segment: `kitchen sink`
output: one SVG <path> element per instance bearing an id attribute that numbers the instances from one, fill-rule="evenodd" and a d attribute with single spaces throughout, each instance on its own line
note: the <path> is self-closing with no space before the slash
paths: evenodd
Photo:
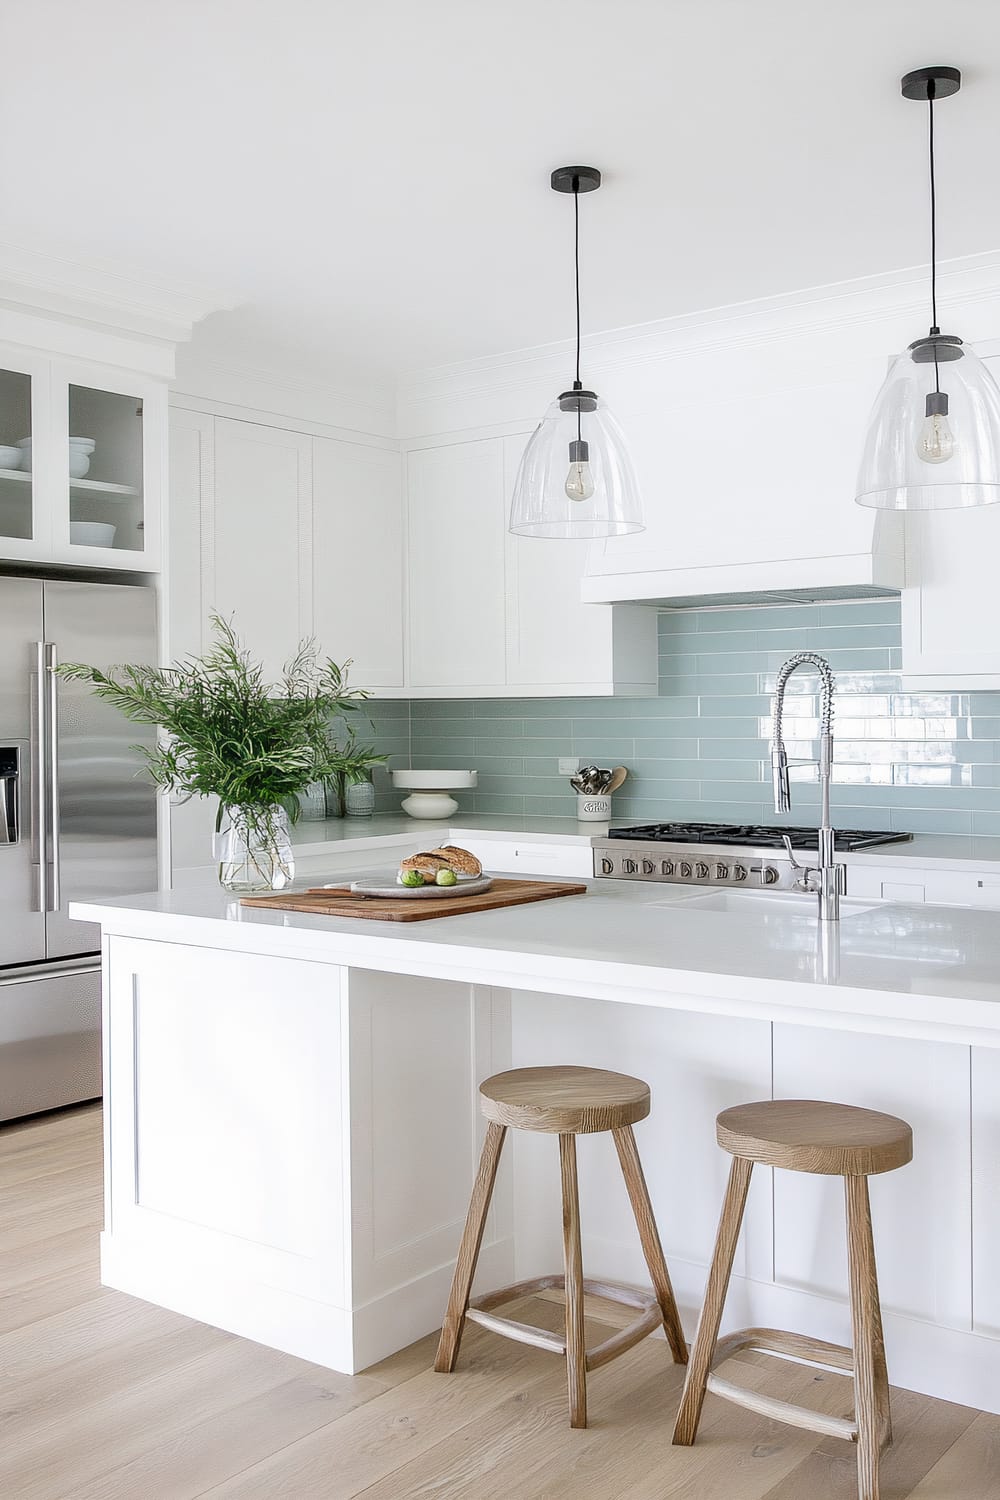
<path id="1" fill-rule="evenodd" d="M 818 920 L 818 902 L 815 895 L 805 895 L 787 892 L 772 892 L 717 890 L 707 890 L 703 892 L 685 891 L 682 895 L 664 902 L 664 905 L 682 904 L 704 910 L 737 914 L 758 912 L 786 916 L 790 915 Z M 840 905 L 841 919 L 868 912 L 881 903 L 841 897 Z"/>

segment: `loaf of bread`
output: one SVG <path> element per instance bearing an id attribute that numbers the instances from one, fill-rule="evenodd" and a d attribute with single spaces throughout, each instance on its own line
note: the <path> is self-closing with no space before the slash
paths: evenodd
<path id="1" fill-rule="evenodd" d="M 447 845 L 428 851 L 414 854 L 403 859 L 400 865 L 400 874 L 415 870 L 420 873 L 425 884 L 434 884 L 439 870 L 451 870 L 458 874 L 469 876 L 479 876 L 482 872 L 481 862 L 468 851 L 457 846 Z"/>
<path id="2" fill-rule="evenodd" d="M 404 858 L 400 864 L 400 874 L 416 869 L 422 876 L 425 884 L 433 884 L 439 871 L 451 868 L 447 858 L 437 852 L 421 852 Z"/>
<path id="3" fill-rule="evenodd" d="M 479 876 L 482 872 L 482 866 L 480 861 L 470 852 L 458 846 L 448 845 L 435 848 L 430 852 L 433 857 L 443 858 L 449 867 L 459 873 L 471 876 Z"/>

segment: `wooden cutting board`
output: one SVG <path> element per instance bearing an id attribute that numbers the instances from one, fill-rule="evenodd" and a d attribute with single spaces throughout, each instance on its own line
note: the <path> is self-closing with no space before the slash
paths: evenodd
<path id="1" fill-rule="evenodd" d="M 401 922 L 411 922 L 483 911 L 584 893 L 588 887 L 580 883 L 502 879 L 494 879 L 491 889 L 477 894 L 446 896 L 416 900 L 355 895 L 347 888 L 315 889 L 291 893 L 241 898 L 241 905 L 334 916 Z"/>

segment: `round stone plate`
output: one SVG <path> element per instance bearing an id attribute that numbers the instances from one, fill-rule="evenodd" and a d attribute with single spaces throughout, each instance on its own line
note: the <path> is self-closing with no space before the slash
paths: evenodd
<path id="1" fill-rule="evenodd" d="M 475 894 L 489 890 L 492 885 L 492 879 L 484 874 L 478 877 L 459 877 L 458 883 L 453 886 L 425 885 L 418 887 L 405 887 L 398 884 L 394 874 L 368 876 L 351 882 L 350 889 L 352 893 L 369 896 L 424 899 L 428 898 Z"/>

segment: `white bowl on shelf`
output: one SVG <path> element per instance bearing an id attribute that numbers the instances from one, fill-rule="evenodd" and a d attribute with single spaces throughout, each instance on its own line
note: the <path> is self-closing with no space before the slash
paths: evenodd
<path id="1" fill-rule="evenodd" d="M 0 445 L 0 468 L 10 470 L 19 470 L 22 465 L 24 455 L 23 450 L 16 446 Z"/>
<path id="2" fill-rule="evenodd" d="M 470 789 L 477 785 L 478 773 L 474 770 L 419 770 L 401 769 L 390 772 L 394 787 L 411 792 L 402 802 L 403 809 L 414 818 L 438 819 L 448 817 L 458 810 L 458 804 L 449 792 Z"/>
<path id="3" fill-rule="evenodd" d="M 117 528 L 112 524 L 94 522 L 70 521 L 70 543 L 77 545 L 84 545 L 108 548 L 113 547 Z"/>
<path id="4" fill-rule="evenodd" d="M 96 448 L 96 439 L 80 436 L 70 436 L 68 440 L 68 470 L 71 478 L 84 478 L 88 472 L 90 465 L 90 456 Z M 27 470 L 31 470 L 32 438 L 28 436 L 17 444 L 23 455 L 23 467 Z"/>

